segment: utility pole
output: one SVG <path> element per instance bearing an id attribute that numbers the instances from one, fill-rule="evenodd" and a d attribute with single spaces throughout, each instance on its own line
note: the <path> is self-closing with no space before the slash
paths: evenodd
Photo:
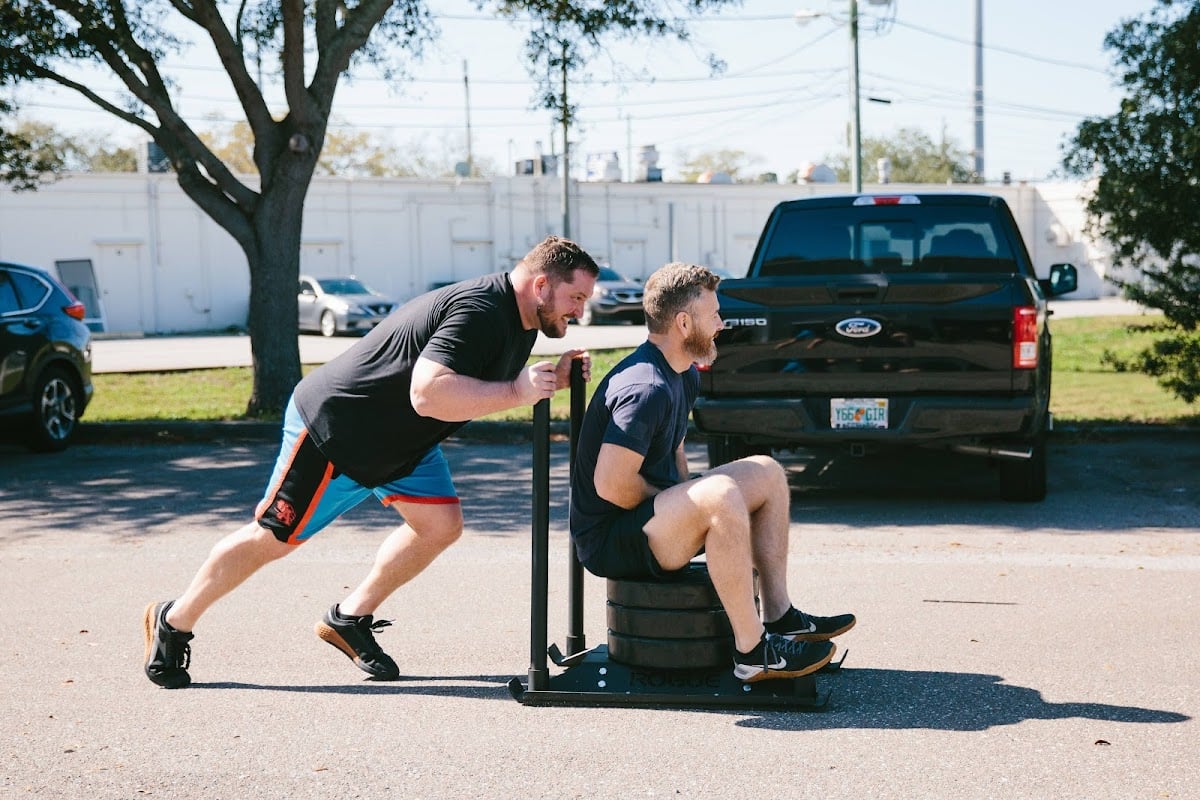
<path id="1" fill-rule="evenodd" d="M 858 15 L 857 0 L 849 0 L 849 25 L 851 50 L 850 57 L 851 66 L 850 73 L 850 96 L 851 107 L 850 124 L 851 154 L 850 173 L 853 193 L 862 193 L 861 166 L 861 148 L 859 80 Z"/>
<path id="2" fill-rule="evenodd" d="M 466 113 L 466 149 L 467 177 L 472 177 L 474 174 L 472 144 L 469 83 L 468 70 L 468 62 L 465 58 L 463 61 L 463 76 L 465 97 Z"/>
<path id="3" fill-rule="evenodd" d="M 975 4 L 974 87 L 974 169 L 977 181 L 982 182 L 984 178 L 984 117 L 983 94 L 983 0 L 976 0 Z"/>
<path id="4" fill-rule="evenodd" d="M 570 162 L 568 96 L 567 90 L 568 80 L 568 64 L 567 60 L 568 48 L 567 42 L 562 40 L 562 53 L 561 78 L 562 82 L 561 109 L 562 141 L 562 183 L 561 202 L 563 238 L 571 238 L 569 190 L 570 189 L 569 168 Z"/>

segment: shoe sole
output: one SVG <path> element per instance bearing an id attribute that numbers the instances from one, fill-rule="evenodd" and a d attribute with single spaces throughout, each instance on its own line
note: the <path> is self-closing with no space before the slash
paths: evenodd
<path id="1" fill-rule="evenodd" d="M 156 609 L 159 603 L 151 602 L 146 608 L 144 614 L 144 635 L 145 643 L 143 663 L 144 663 L 144 669 L 148 670 L 152 650 L 154 635 L 154 631 L 156 624 Z"/>
<path id="2" fill-rule="evenodd" d="M 753 683 L 765 680 L 787 679 L 801 677 L 818 671 L 830 662 L 837 649 L 836 645 L 832 645 L 829 653 L 821 660 L 798 670 L 769 670 L 765 669 L 751 676 L 744 678 L 737 678 L 744 683 Z M 737 677 L 735 669 L 735 677 Z"/>
<path id="3" fill-rule="evenodd" d="M 359 668 L 373 677 L 384 680 L 395 680 L 399 676 L 375 670 L 362 661 L 352 646 L 332 627 L 327 622 L 321 621 L 315 625 L 316 635 L 322 640 L 335 647 L 349 658 Z"/>
<path id="4" fill-rule="evenodd" d="M 827 641 L 848 631 L 855 627 L 857 619 L 839 629 L 831 632 L 823 633 L 793 634 L 779 634 L 794 641 L 811 642 Z"/>
<path id="5" fill-rule="evenodd" d="M 160 676 L 157 677 L 150 672 L 149 665 L 153 649 L 154 635 L 158 617 L 158 609 L 161 603 L 151 602 L 146 608 L 144 614 L 144 631 L 145 645 L 143 662 L 144 666 L 144 672 L 149 680 L 159 686 L 169 689 L 185 688 L 191 684 L 190 676 L 184 669 L 182 679 L 178 682 L 164 679 Z"/>

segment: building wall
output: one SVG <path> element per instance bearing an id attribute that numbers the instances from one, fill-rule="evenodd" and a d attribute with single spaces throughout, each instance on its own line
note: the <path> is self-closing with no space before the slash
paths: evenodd
<path id="1" fill-rule="evenodd" d="M 34 192 L 0 191 L 0 259 L 54 268 L 57 261 L 87 259 L 93 263 L 105 332 L 132 334 L 201 331 L 246 326 L 249 284 L 246 260 L 236 242 L 192 203 L 169 174 L 82 174 L 67 176 Z M 406 301 L 433 285 L 509 268 L 545 235 L 563 232 L 561 180 L 552 176 L 521 176 L 483 180 L 346 179 L 317 178 L 310 189 L 303 218 L 301 272 L 323 275 L 356 275 L 383 292 Z M 668 260 L 685 260 L 743 275 L 766 217 L 776 203 L 793 197 L 846 191 L 837 184 L 779 185 L 763 184 L 573 183 L 569 197 L 570 235 L 596 257 L 632 278 L 644 278 Z M 1051 263 L 1068 260 L 1080 268 L 1082 298 L 1113 294 L 1117 290 L 1103 279 L 1111 267 L 1103 247 L 1085 237 L 1081 183 L 1005 186 L 953 186 L 954 190 L 978 191 L 1003 195 L 1012 208 L 1040 277 L 1046 277 Z M 928 191 L 942 187 L 889 185 L 886 192 Z"/>

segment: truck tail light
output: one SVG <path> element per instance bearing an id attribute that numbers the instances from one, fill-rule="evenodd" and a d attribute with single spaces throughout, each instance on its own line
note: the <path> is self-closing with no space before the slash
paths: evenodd
<path id="1" fill-rule="evenodd" d="M 1038 367 L 1038 343 L 1037 308 L 1032 306 L 1021 306 L 1013 309 L 1012 364 L 1014 369 L 1031 369 Z"/>

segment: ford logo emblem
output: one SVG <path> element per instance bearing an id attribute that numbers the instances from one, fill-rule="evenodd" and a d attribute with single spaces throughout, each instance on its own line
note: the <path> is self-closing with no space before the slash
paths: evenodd
<path id="1" fill-rule="evenodd" d="M 882 324 L 874 319 L 856 317 L 842 320 L 835 325 L 835 329 L 839 334 L 851 338 L 866 338 L 878 334 L 882 329 Z"/>

